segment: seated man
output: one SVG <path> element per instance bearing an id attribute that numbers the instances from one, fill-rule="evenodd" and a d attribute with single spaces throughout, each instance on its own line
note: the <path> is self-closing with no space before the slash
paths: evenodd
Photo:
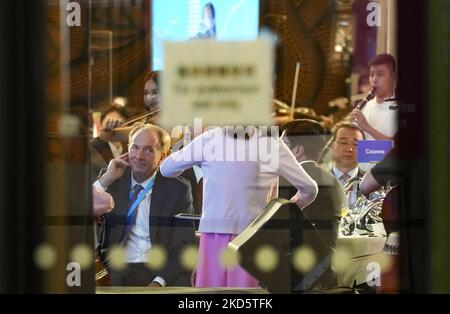
<path id="1" fill-rule="evenodd" d="M 331 256 L 336 244 L 343 196 L 342 188 L 336 178 L 330 173 L 321 168 L 317 163 L 320 153 L 325 145 L 325 141 L 323 137 L 325 130 L 319 123 L 312 120 L 304 119 L 290 121 L 282 126 L 283 132 L 281 138 L 291 150 L 297 160 L 308 174 L 318 183 L 318 193 L 316 198 L 311 204 L 304 208 L 303 212 L 305 218 L 310 220 L 316 228 L 315 230 L 303 230 L 303 244 L 308 245 L 313 249 L 316 255 L 318 263 Z M 322 288 L 332 288 L 337 286 L 337 278 L 329 266 L 328 268 L 322 275 L 319 268 L 317 276 L 321 276 L 317 283 Z M 296 190 L 289 183 L 280 178 L 279 197 L 289 199 L 295 194 Z"/>
<path id="2" fill-rule="evenodd" d="M 331 172 L 338 179 L 342 186 L 350 179 L 356 177 L 361 179 L 365 172 L 360 168 L 358 161 L 358 154 L 357 149 L 358 141 L 365 138 L 364 133 L 354 124 L 350 122 L 344 121 L 335 125 L 333 132 L 333 140 L 331 150 L 334 163 Z M 348 193 L 343 207 L 354 206 L 358 197 L 358 188 L 355 184 Z"/>
<path id="3" fill-rule="evenodd" d="M 119 158 L 111 160 L 106 171 L 94 185 L 105 190 L 112 195 L 116 205 L 111 212 L 105 215 L 99 242 L 101 258 L 110 271 L 112 285 L 157 286 L 173 285 L 178 286 L 190 286 L 190 272 L 184 269 L 180 264 L 180 254 L 185 247 L 195 242 L 194 227 L 192 221 L 175 218 L 176 214 L 192 212 L 192 198 L 189 184 L 184 179 L 176 178 L 166 178 L 160 175 L 158 168 L 170 147 L 170 137 L 167 132 L 156 126 L 149 124 L 140 124 L 130 132 L 129 145 L 129 153 L 124 154 Z M 127 266 L 121 270 L 113 269 L 109 260 L 108 251 L 112 246 L 122 246 L 125 250 Z M 146 266 L 151 250 L 155 247 L 161 247 L 167 252 L 167 261 L 161 269 L 153 270 Z"/>
<path id="4" fill-rule="evenodd" d="M 333 135 L 332 154 L 334 165 L 331 171 L 343 186 L 347 180 L 354 177 L 362 178 L 364 172 L 359 167 L 357 157 L 357 141 L 365 139 L 363 132 L 355 124 L 348 122 L 341 122 L 335 125 Z"/>

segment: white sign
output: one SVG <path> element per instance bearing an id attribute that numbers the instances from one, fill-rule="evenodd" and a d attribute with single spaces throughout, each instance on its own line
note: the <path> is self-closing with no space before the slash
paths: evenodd
<path id="1" fill-rule="evenodd" d="M 162 97 L 161 124 L 168 129 L 178 125 L 193 125 L 194 118 L 201 118 L 204 125 L 214 125 L 218 126 L 233 125 L 271 125 L 272 98 L 273 49 L 272 43 L 266 40 L 261 39 L 254 41 L 221 42 L 209 40 L 197 40 L 185 42 L 165 42 L 164 47 L 165 54 L 164 69 L 162 76 Z"/>

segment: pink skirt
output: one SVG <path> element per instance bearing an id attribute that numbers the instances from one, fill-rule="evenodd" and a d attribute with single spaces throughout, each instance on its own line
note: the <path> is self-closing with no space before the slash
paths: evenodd
<path id="1" fill-rule="evenodd" d="M 256 278 L 247 273 L 244 269 L 239 266 L 235 266 L 234 268 L 227 268 L 222 265 L 220 258 L 223 251 L 227 249 L 228 243 L 234 239 L 237 235 L 229 234 L 207 233 L 202 233 L 200 237 L 199 258 L 197 268 L 196 283 L 195 287 L 260 287 Z"/>

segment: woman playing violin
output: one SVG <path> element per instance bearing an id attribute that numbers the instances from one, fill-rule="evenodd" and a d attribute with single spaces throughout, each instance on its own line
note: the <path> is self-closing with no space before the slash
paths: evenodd
<path id="1" fill-rule="evenodd" d="M 152 71 L 147 76 L 145 81 L 143 93 L 142 92 L 143 105 L 147 112 L 140 118 L 134 118 L 128 121 L 112 120 L 108 121 L 106 128 L 103 129 L 99 136 L 103 141 L 115 141 L 128 142 L 128 136 L 131 130 L 136 123 L 147 123 L 158 124 L 157 112 L 159 111 L 159 79 L 160 71 Z M 133 122 L 135 123 L 132 125 L 126 125 Z"/>

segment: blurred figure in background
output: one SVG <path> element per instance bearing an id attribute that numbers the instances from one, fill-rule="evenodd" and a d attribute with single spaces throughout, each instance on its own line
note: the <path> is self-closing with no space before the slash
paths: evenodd
<path id="1" fill-rule="evenodd" d="M 321 152 L 325 144 L 324 134 L 325 130 L 318 122 L 306 119 L 299 119 L 287 123 L 282 126 L 283 130 L 281 138 L 291 150 L 297 160 L 311 178 L 316 181 L 319 187 L 317 197 L 313 202 L 303 209 L 304 218 L 310 221 L 315 229 L 311 230 L 307 228 L 302 230 L 303 245 L 309 245 L 313 251 L 314 256 L 316 259 L 316 266 L 330 258 L 335 248 L 338 235 L 338 228 L 341 215 L 341 206 L 343 199 L 343 191 L 337 179 L 330 173 L 320 167 L 317 163 Z M 337 286 L 337 281 L 336 274 L 332 271 L 329 260 L 324 269 L 313 267 L 311 272 L 317 277 L 315 285 L 318 288 L 330 289 Z M 279 197 L 289 199 L 296 193 L 296 189 L 284 179 L 280 177 L 279 186 Z M 300 278 L 293 278 L 294 282 L 300 282 Z"/>
<path id="2" fill-rule="evenodd" d="M 114 142 L 110 141 L 106 141 L 99 137 L 96 137 L 90 140 L 91 166 L 91 182 L 93 182 L 101 169 L 106 167 L 111 159 L 113 159 L 121 155 L 127 148 L 126 142 L 116 141 Z M 102 129 L 106 128 L 110 121 L 118 121 L 118 123 L 125 120 L 127 117 L 123 109 L 116 108 L 111 108 L 105 112 L 101 116 L 101 125 Z"/>

